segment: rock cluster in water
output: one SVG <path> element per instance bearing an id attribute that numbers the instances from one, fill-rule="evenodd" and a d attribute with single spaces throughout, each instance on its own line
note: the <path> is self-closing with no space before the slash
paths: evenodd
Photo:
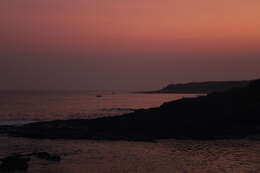
<path id="1" fill-rule="evenodd" d="M 0 166 L 0 172 L 7 172 L 22 171 L 27 170 L 29 166 L 28 163 L 30 160 L 30 158 L 26 157 L 22 157 L 18 155 L 13 155 L 11 156 L 6 157 L 0 160 L 2 161 L 2 162 Z"/>
<path id="2" fill-rule="evenodd" d="M 50 161 L 60 161 L 61 159 L 61 157 L 59 155 L 55 154 L 51 154 L 47 152 L 35 152 L 37 153 L 25 154 L 16 154 L 0 159 L 0 160 L 2 163 L 0 165 L 0 172 L 10 172 L 21 171 L 25 171 L 29 168 L 29 164 L 28 163 L 31 159 L 32 156 L 34 156 L 40 159 L 42 159 Z"/>

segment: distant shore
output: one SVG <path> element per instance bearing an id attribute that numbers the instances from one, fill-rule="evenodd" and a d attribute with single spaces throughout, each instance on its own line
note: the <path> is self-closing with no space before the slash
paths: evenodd
<path id="1" fill-rule="evenodd" d="M 205 94 L 215 92 L 219 92 L 227 90 L 232 88 L 245 87 L 251 82 L 249 81 L 243 80 L 245 81 L 217 81 L 201 82 L 197 82 L 178 84 L 170 84 L 167 86 L 161 89 L 152 91 L 141 91 L 136 93 L 140 93 L 153 94 L 159 93 L 163 93 L 170 94 L 168 93 L 179 94 Z"/>

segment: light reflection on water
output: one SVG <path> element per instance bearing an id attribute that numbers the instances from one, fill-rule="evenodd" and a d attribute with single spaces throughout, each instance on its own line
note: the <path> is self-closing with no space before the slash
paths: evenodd
<path id="1" fill-rule="evenodd" d="M 118 142 L 100 141 L 76 140 L 35 140 L 20 138 L 0 137 L 0 156 L 2 157 L 15 152 L 26 153 L 42 151 L 57 153 L 61 155 L 63 159 L 60 163 L 53 163 L 49 161 L 34 159 L 30 162 L 30 167 L 27 173 L 57 173 L 84 173 L 88 172 L 95 173 L 109 173 L 113 172 L 118 173 L 186 173 L 221 173 L 225 172 L 232 173 L 258 173 L 260 170 L 260 142 L 254 141 L 239 140 L 235 141 L 187 141 L 167 140 L 159 141 L 155 143 L 116 141 Z"/>
<path id="2" fill-rule="evenodd" d="M 42 92 L 26 92 L 24 93 L 18 92 L 16 93 L 0 93 L 0 124 L 11 124 L 16 121 L 22 123 L 27 121 L 44 120 L 64 119 L 85 118 L 94 118 L 104 116 L 109 116 L 123 114 L 135 109 L 156 107 L 165 102 L 178 99 L 184 97 L 190 97 L 195 95 L 189 94 L 140 94 L 120 93 L 114 94 L 110 92 Z M 101 96 L 103 97 L 96 97 Z"/>

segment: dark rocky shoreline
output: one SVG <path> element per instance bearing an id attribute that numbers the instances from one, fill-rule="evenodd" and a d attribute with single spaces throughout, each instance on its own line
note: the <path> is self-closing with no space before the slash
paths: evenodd
<path id="1" fill-rule="evenodd" d="M 222 92 L 224 91 L 232 88 L 245 87 L 251 82 L 249 81 L 211 81 L 207 82 L 198 82 L 174 84 L 170 84 L 167 86 L 159 90 L 153 91 L 149 91 L 139 92 L 142 93 L 153 94 L 160 93 L 164 93 L 169 94 L 167 93 L 184 94 L 202 94 L 214 92 Z"/>
<path id="2" fill-rule="evenodd" d="M 171 102 L 165 103 L 157 108 L 142 110 L 136 110 L 135 112 L 120 116 L 101 118 L 89 120 L 84 119 L 72 120 L 64 120 L 33 123 L 17 127 L 11 126 L 0 127 L 0 133 L 19 137 L 23 137 L 43 139 L 82 139 L 105 140 L 121 140 L 150 141 L 160 139 L 169 139 L 167 138 L 184 139 L 213 140 L 218 139 L 231 139 L 254 138 L 260 134 L 260 79 L 252 82 L 246 87 L 240 88 L 235 88 L 222 92 L 211 93 L 206 96 L 202 96 L 195 98 L 186 98 Z"/>

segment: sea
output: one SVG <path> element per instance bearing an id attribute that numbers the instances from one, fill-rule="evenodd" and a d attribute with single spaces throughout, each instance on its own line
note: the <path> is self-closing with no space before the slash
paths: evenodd
<path id="1" fill-rule="evenodd" d="M 226 173 L 260 173 L 260 142 L 249 140 L 225 140 L 205 141 L 183 140 L 160 140 L 153 142 L 111 141 L 79 140 L 53 140 L 33 139 L 0 135 L 0 159 L 15 153 L 24 154 L 36 152 L 43 152 L 56 153 L 62 157 L 61 162 L 54 162 L 33 158 L 29 163 L 28 173 Z M 119 116 L 136 110 L 157 107 L 166 102 L 188 97 L 196 97 L 199 95 L 193 94 L 148 94 L 121 92 L 102 91 L 0 91 L 0 125 L 21 125 L 32 122 L 58 120 L 71 119 L 90 119 L 109 116 Z"/>

